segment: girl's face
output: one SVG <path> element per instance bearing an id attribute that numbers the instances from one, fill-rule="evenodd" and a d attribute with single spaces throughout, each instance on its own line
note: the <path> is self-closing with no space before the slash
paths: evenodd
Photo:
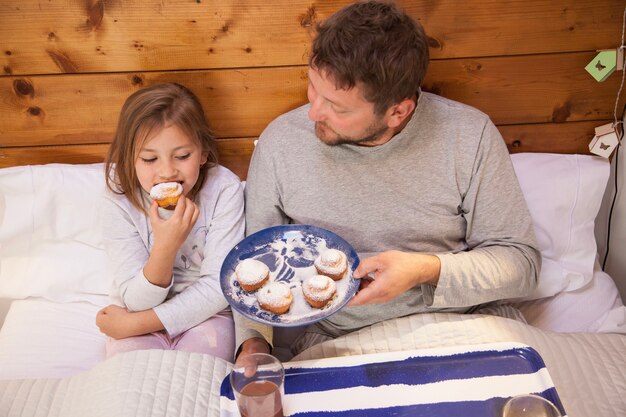
<path id="1" fill-rule="evenodd" d="M 179 182 L 183 188 L 183 194 L 187 195 L 198 180 L 200 168 L 207 160 L 207 153 L 202 151 L 201 147 L 195 142 L 182 130 L 173 124 L 165 127 L 152 136 L 147 138 L 139 150 L 135 165 L 137 177 L 142 188 L 149 193 L 154 185 L 165 182 Z"/>

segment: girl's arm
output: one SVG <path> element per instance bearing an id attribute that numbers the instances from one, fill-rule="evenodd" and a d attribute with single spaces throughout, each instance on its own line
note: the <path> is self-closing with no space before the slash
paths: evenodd
<path id="1" fill-rule="evenodd" d="M 150 256 L 149 243 L 153 238 L 151 234 L 146 214 L 132 206 L 125 196 L 107 192 L 102 202 L 102 210 L 103 243 L 107 255 L 109 271 L 112 276 L 111 297 L 113 303 L 126 307 L 130 311 L 141 311 L 150 309 L 162 303 L 166 298 L 170 289 L 152 284 L 144 275 L 143 270 Z"/>
<path id="2" fill-rule="evenodd" d="M 223 171 L 217 178 L 213 178 L 214 183 L 201 193 L 200 197 L 204 200 L 200 205 L 204 208 L 208 205 L 215 209 L 204 211 L 202 220 L 208 228 L 203 253 L 203 258 L 200 270 L 200 278 L 194 283 L 176 295 L 154 309 L 170 336 L 175 336 L 200 323 L 224 309 L 228 305 L 221 290 L 220 281 L 220 270 L 224 259 L 232 247 L 236 245 L 244 236 L 245 227 L 243 189 L 239 180 L 231 172 L 225 179 L 221 175 L 226 175 Z M 211 197 L 216 200 L 210 202 Z"/>
<path id="3" fill-rule="evenodd" d="M 102 209 L 104 246 L 108 256 L 110 269 L 114 278 L 113 282 L 112 297 L 115 303 L 124 306 L 130 311 L 141 311 L 151 309 L 162 303 L 168 295 L 172 282 L 172 272 L 174 260 L 177 251 L 189 232 L 190 226 L 185 226 L 197 218 L 197 208 L 191 201 L 182 199 L 176 216 L 174 212 L 168 221 L 159 218 L 157 209 L 154 205 L 150 207 L 149 219 L 141 212 L 132 206 L 125 197 L 109 193 L 104 200 Z M 149 234 L 150 230 L 147 220 L 151 223 L 153 234 Z"/>
<path id="4" fill-rule="evenodd" d="M 96 317 L 96 324 L 99 328 L 101 332 L 115 339 L 120 339 L 128 337 L 142 335 L 165 329 L 158 317 L 152 309 L 138 312 L 130 312 L 124 308 L 114 305 L 110 305 L 99 311 Z"/>
<path id="5" fill-rule="evenodd" d="M 198 217 L 198 207 L 188 199 L 181 199 L 170 219 L 164 220 L 159 217 L 156 202 L 151 205 L 149 214 L 154 243 L 151 252 L 147 251 L 147 236 L 143 240 L 136 223 L 141 223 L 136 216 L 133 222 L 133 211 L 124 212 L 120 206 L 109 205 L 116 210 L 106 212 L 105 232 L 108 242 L 108 251 L 112 256 L 112 264 L 121 273 L 127 274 L 120 287 L 122 294 L 128 296 L 121 299 L 126 304 L 127 299 L 133 298 L 128 289 L 138 292 L 144 289 L 148 298 L 157 305 L 163 301 L 171 285 L 173 267 L 176 253 L 186 238 Z M 151 307 L 135 312 L 116 305 L 111 305 L 98 312 L 95 322 L 104 334 L 117 339 L 146 334 L 164 329 L 163 324 Z M 133 277 L 133 270 L 140 268 L 140 272 Z M 128 273 L 123 267 L 130 269 L 130 280 Z"/>
<path id="6" fill-rule="evenodd" d="M 185 241 L 197 220 L 199 213 L 198 207 L 187 197 L 180 198 L 172 216 L 168 220 L 161 219 L 158 213 L 158 207 L 157 203 L 153 201 L 149 211 L 149 217 L 153 232 L 153 237 L 154 241 L 149 258 L 143 269 L 143 274 L 150 283 L 165 288 L 169 287 L 172 281 L 172 273 L 177 252 Z"/>

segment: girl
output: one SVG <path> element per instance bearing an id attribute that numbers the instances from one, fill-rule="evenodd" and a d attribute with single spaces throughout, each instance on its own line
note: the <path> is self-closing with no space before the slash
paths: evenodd
<path id="1" fill-rule="evenodd" d="M 104 243 L 114 278 L 112 297 L 116 303 L 99 311 L 95 321 L 101 331 L 110 337 L 107 343 L 107 357 L 122 351 L 157 348 L 206 353 L 231 361 L 234 350 L 234 326 L 232 316 L 220 288 L 219 275 L 222 262 L 229 250 L 244 237 L 244 202 L 241 181 L 231 171 L 217 164 L 216 146 L 207 124 L 201 104 L 191 91 L 177 83 L 154 85 L 137 91 L 128 98 L 122 108 L 116 133 L 108 154 L 105 171 L 108 190 L 103 204 Z M 152 187 L 163 182 L 177 182 L 182 185 L 183 193 L 174 209 L 162 209 L 148 196 Z"/>

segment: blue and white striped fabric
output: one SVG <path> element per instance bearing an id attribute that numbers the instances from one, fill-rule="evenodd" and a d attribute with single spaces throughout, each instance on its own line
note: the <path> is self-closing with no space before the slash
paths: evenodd
<path id="1" fill-rule="evenodd" d="M 477 417 L 500 416 L 506 399 L 520 394 L 535 393 L 550 400 L 565 414 L 552 380 L 540 355 L 531 347 L 517 343 L 498 343 L 364 355 L 285 363 L 285 395 L 283 406 L 285 416 L 310 417 L 327 416 L 354 417 L 405 416 L 457 416 Z M 239 413 L 228 377 L 221 385 L 221 417 L 239 417 Z"/>

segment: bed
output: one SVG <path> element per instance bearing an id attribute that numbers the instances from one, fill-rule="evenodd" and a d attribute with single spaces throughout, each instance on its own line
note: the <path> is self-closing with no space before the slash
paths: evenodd
<path id="1" fill-rule="evenodd" d="M 219 387 L 232 364 L 207 355 L 158 350 L 123 353 L 104 361 L 105 338 L 94 324 L 96 311 L 108 304 L 110 279 L 101 242 L 99 202 L 104 189 L 103 164 L 51 164 L 13 167 L 0 170 L 0 298 L 12 300 L 0 332 L 0 416 L 112 416 L 220 415 Z M 523 313 L 526 322 L 490 315 L 425 314 L 387 321 L 308 349 L 292 360 L 313 360 L 326 357 L 494 342 L 519 342 L 531 346 L 541 354 L 569 416 L 626 416 L 626 310 L 613 279 L 599 268 L 594 226 L 609 175 L 609 162 L 604 159 L 586 155 L 512 154 L 513 163 L 532 215 L 542 255 L 543 266 L 538 289 L 526 299 L 508 300 Z M 278 350 L 290 338 L 288 334 L 278 336 Z"/>

